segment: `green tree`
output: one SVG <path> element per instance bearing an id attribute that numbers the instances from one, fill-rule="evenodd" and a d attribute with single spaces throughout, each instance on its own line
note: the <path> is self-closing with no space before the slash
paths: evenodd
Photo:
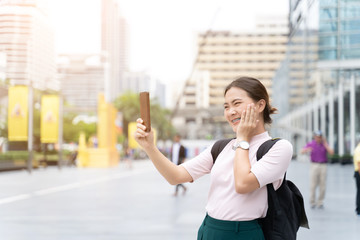
<path id="1" fill-rule="evenodd" d="M 92 135 L 96 134 L 97 130 L 97 126 L 96 123 L 86 123 L 82 121 L 78 122 L 77 124 L 73 124 L 73 120 L 77 115 L 74 113 L 65 113 L 63 117 L 63 136 L 64 142 L 78 142 L 81 131 L 85 133 L 87 139 Z"/>
<path id="2" fill-rule="evenodd" d="M 140 117 L 140 109 L 139 94 L 135 93 L 129 91 L 115 99 L 114 104 L 118 111 L 122 112 L 123 115 L 124 135 L 127 136 L 128 128 L 128 123 L 136 121 L 136 119 Z M 156 99 L 152 99 L 150 102 L 151 119 L 151 123 L 153 127 L 157 129 L 158 139 L 166 140 L 172 137 L 175 132 L 170 120 L 171 112 L 170 110 L 162 108 Z"/>

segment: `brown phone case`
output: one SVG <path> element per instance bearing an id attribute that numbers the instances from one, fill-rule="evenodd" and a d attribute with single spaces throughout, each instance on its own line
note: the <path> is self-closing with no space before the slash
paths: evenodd
<path id="1" fill-rule="evenodd" d="M 146 126 L 146 132 L 150 132 L 151 130 L 150 110 L 150 103 L 149 96 L 149 92 L 140 92 L 140 115 L 144 122 L 143 124 Z"/>

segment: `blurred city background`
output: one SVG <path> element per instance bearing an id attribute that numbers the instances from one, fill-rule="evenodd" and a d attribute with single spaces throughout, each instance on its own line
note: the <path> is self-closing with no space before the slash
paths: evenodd
<path id="1" fill-rule="evenodd" d="M 341 198 L 333 199 L 334 207 L 343 200 L 346 217 L 328 224 L 333 227 L 342 226 L 341 232 L 349 232 L 348 239 L 358 239 L 360 227 L 354 218 L 355 200 L 352 160 L 354 150 L 360 139 L 360 0 L 300 0 L 255 1 L 224 0 L 220 1 L 110 0 L 0 0 L 0 177 L 1 181 L 0 206 L 5 215 L 0 218 L 0 232 L 10 237 L 4 239 L 66 239 L 86 239 L 129 239 L 160 239 L 162 229 L 167 239 L 194 239 L 203 214 L 206 197 L 206 181 L 201 182 L 205 187 L 198 190 L 203 196 L 194 196 L 201 212 L 182 214 L 176 208 L 177 200 L 166 198 L 164 204 L 153 204 L 161 219 L 178 219 L 172 224 L 190 229 L 184 236 L 181 230 L 155 225 L 149 211 L 142 209 L 145 217 L 138 223 L 146 227 L 135 236 L 136 226 L 128 224 L 103 237 L 99 234 L 106 232 L 106 228 L 93 229 L 98 238 L 80 234 L 88 231 L 80 224 L 84 219 L 79 211 L 101 211 L 93 205 L 86 208 L 82 187 L 111 182 L 118 179 L 131 182 L 114 188 L 108 185 L 97 193 L 86 192 L 86 196 L 94 201 L 103 193 L 112 204 L 100 203 L 99 208 L 105 211 L 104 216 L 87 215 L 87 223 L 104 220 L 106 226 L 110 221 L 121 222 L 131 215 L 131 203 L 135 203 L 139 214 L 140 199 L 149 205 L 148 196 L 157 202 L 170 186 L 149 173 L 147 157 L 134 140 L 135 122 L 140 115 L 139 92 L 148 90 L 151 100 L 151 122 L 156 134 L 156 144 L 165 155 L 169 154 L 173 136 L 180 132 L 183 144 L 187 149 L 187 159 L 193 157 L 216 140 L 234 136 L 223 115 L 223 92 L 226 85 L 239 76 L 249 76 L 257 78 L 266 86 L 273 104 L 278 110 L 270 131 L 270 136 L 288 139 L 294 145 L 294 165 L 302 169 L 301 173 L 307 174 L 308 155 L 300 155 L 300 150 L 312 137 L 314 131 L 320 129 L 335 152 L 329 159 L 332 173 L 344 175 L 329 177 L 339 188 L 348 190 Z M 80 231 L 61 231 L 58 238 L 52 232 L 35 226 L 38 220 L 44 227 L 47 222 L 57 223 L 56 217 L 62 210 L 72 212 L 61 204 L 72 195 L 65 191 L 74 193 L 79 218 L 74 220 Z M 320 227 L 301 239 L 329 239 L 341 236 L 334 233 L 322 236 L 324 228 Z M 320 217 L 311 211 L 310 215 L 318 225 L 343 213 L 329 211 Z M 306 195 L 308 190 L 307 178 L 294 172 L 294 176 Z M 144 173 L 144 181 L 153 181 L 157 186 L 140 186 L 138 177 Z M 117 191 L 127 191 L 126 197 L 115 194 L 113 198 L 124 200 L 122 206 L 109 195 Z M 22 226 L 34 220 L 34 225 L 21 232 Z M 181 207 L 183 211 L 192 204 L 189 198 Z M 61 215 L 61 225 L 73 220 Z M 165 215 L 161 215 L 162 206 L 172 210 Z M 50 193 L 61 194 L 59 203 Z M 20 214 L 18 221 L 10 214 L 15 212 Z M 328 196 L 337 196 L 335 188 Z M 54 215 L 55 208 L 48 201 L 59 207 Z M 28 237 L 33 229 L 36 234 L 32 237 Z M 48 218 L 44 209 L 52 212 Z M 18 230 L 20 235 L 11 235 Z"/>

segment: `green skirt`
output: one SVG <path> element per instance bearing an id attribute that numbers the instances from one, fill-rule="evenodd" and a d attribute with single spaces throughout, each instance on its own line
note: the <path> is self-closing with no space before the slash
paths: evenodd
<path id="1" fill-rule="evenodd" d="M 198 234 L 197 240 L 263 240 L 265 239 L 261 228 L 257 220 L 245 221 L 227 221 L 215 219 L 207 215 L 199 229 Z"/>

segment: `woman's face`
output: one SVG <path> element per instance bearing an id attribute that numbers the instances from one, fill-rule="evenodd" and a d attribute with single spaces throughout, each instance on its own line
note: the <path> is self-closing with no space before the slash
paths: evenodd
<path id="1" fill-rule="evenodd" d="M 243 110 L 246 110 L 248 104 L 255 103 L 253 99 L 248 96 L 247 92 L 240 88 L 234 87 L 232 87 L 226 92 L 225 96 L 224 111 L 224 115 L 226 119 L 232 128 L 235 133 L 237 128 L 237 127 L 240 121 L 241 114 Z"/>

